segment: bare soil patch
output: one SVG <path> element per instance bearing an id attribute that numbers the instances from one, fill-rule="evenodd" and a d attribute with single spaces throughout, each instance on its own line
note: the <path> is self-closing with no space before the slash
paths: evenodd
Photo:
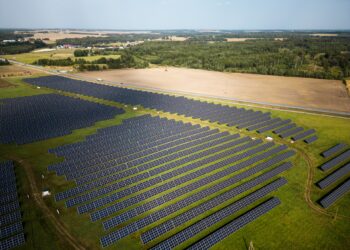
<path id="1" fill-rule="evenodd" d="M 104 80 L 124 83 L 124 86 L 130 85 L 150 89 L 157 89 L 169 91 L 180 91 L 190 93 L 203 94 L 203 96 L 211 96 L 238 99 L 244 101 L 269 103 L 273 104 L 322 109 L 331 111 L 350 112 L 350 100 L 345 86 L 341 81 L 306 78 L 273 76 L 249 74 L 231 73 L 225 73 L 201 70 L 169 67 L 165 68 L 134 69 L 115 70 L 96 72 L 90 72 L 78 73 L 77 75 L 94 79 L 100 78 Z"/>
<path id="2" fill-rule="evenodd" d="M 334 37 L 339 35 L 337 34 L 333 33 L 335 34 L 329 33 L 313 33 L 315 34 L 310 34 L 310 36 L 314 36 L 325 37 Z"/>
<path id="3" fill-rule="evenodd" d="M 0 79 L 0 88 L 5 88 L 13 86 L 15 86 L 5 80 L 1 78 Z"/>
<path id="4" fill-rule="evenodd" d="M 37 32 L 39 33 L 34 33 L 34 34 L 33 38 L 38 39 L 48 39 L 51 41 L 55 41 L 60 39 L 71 38 L 82 38 L 90 36 L 91 37 L 99 37 L 104 35 L 93 33 L 89 34 L 89 33 L 84 34 L 78 33 L 71 33 L 57 32 L 53 32 L 43 33 Z"/>
<path id="5" fill-rule="evenodd" d="M 16 65 L 10 65 L 6 66 L 1 66 L 0 69 L 0 78 L 5 77 L 24 76 L 30 76 L 36 73 L 40 73 L 40 71 L 37 71 L 33 69 L 30 69 Z"/>

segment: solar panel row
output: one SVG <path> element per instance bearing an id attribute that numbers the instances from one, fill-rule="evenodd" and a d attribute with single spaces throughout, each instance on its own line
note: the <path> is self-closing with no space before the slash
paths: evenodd
<path id="1" fill-rule="evenodd" d="M 309 144 L 317 140 L 319 138 L 315 135 L 312 136 L 303 140 L 305 143 Z"/>
<path id="2" fill-rule="evenodd" d="M 305 131 L 292 137 L 291 139 L 295 141 L 303 139 L 306 137 L 311 135 L 316 132 L 314 129 L 310 129 L 310 130 Z"/>
<path id="3" fill-rule="evenodd" d="M 163 241 L 151 249 L 155 249 L 159 250 L 164 249 L 172 249 L 193 237 L 202 231 L 213 226 L 225 218 L 229 217 L 264 197 L 270 193 L 276 190 L 287 182 L 284 178 L 280 178 L 275 181 L 251 193 L 239 200 L 234 202 L 222 209 L 204 218 L 193 224 L 181 231 L 175 234 L 169 238 Z M 161 229 L 156 226 L 155 230 L 151 230 L 146 233 L 141 235 L 142 242 L 145 244 L 153 240 L 160 235 L 157 230 Z M 164 233 L 169 230 L 162 230 Z M 176 227 L 170 228 L 172 229 Z"/>
<path id="4" fill-rule="evenodd" d="M 230 136 L 226 137 L 228 133 L 220 133 L 213 136 L 206 137 L 192 143 L 189 143 L 196 147 L 190 148 L 185 151 L 181 151 L 165 158 L 161 160 L 156 160 L 149 163 L 142 165 L 145 167 L 138 166 L 136 172 L 131 170 L 128 176 L 128 171 L 124 175 L 125 172 L 117 174 L 92 182 L 95 179 L 91 179 L 89 183 L 85 184 L 64 192 L 58 193 L 56 196 L 56 200 L 60 200 L 86 191 L 90 189 L 105 185 L 114 181 L 133 175 L 134 180 L 132 181 L 124 180 L 124 182 L 133 182 L 141 180 L 151 176 L 158 172 L 158 169 L 150 170 L 150 169 L 168 161 L 171 161 L 181 157 L 184 157 L 189 154 L 194 154 L 211 146 L 218 145 L 231 139 L 234 137 Z M 191 155 L 182 161 L 191 160 L 196 160 L 195 155 Z M 138 172 L 142 172 L 144 176 L 138 175 L 134 176 Z M 203 153 L 197 153 L 198 157 L 202 157 Z M 184 144 L 182 149 L 185 149 L 188 144 Z M 119 166 L 116 166 L 117 170 L 119 170 Z M 120 184 L 122 187 L 126 185 Z M 195 146 L 197 144 L 199 145 Z M 144 171 L 147 170 L 147 172 Z"/>
<path id="5" fill-rule="evenodd" d="M 211 194 L 223 189 L 247 177 L 246 175 L 253 174 L 251 173 L 245 174 L 239 174 L 225 181 L 201 191 L 197 193 L 171 205 L 163 209 L 153 213 L 120 229 L 109 234 L 105 236 L 101 239 L 102 244 L 107 242 L 111 244 L 128 235 L 142 228 L 155 222 L 171 213 L 177 212 L 183 207 L 185 207 L 192 203 L 197 201 L 196 196 L 201 199 L 205 198 Z M 240 188 L 248 186 L 248 189 L 258 185 L 257 183 L 261 183 L 261 181 L 265 181 L 292 167 L 289 162 L 288 164 L 284 164 L 258 177 L 253 180 L 239 186 L 236 190 L 236 193 Z M 105 224 L 109 221 L 106 221 L 104 224 L 105 229 L 109 229 L 116 224 Z M 253 172 L 257 171 L 255 169 Z"/>
<path id="6" fill-rule="evenodd" d="M 0 250 L 10 249 L 24 244 L 25 242 L 23 231 L 22 219 L 21 214 L 17 192 L 16 184 L 16 180 L 13 162 L 11 161 L 0 162 L 0 171 L 2 176 L 0 179 Z"/>
<path id="7" fill-rule="evenodd" d="M 141 173 L 137 175 L 134 175 L 127 179 L 120 180 L 119 177 L 125 172 L 108 176 L 102 179 L 82 185 L 67 191 L 67 192 L 57 194 L 63 196 L 63 195 L 68 196 L 79 194 L 85 191 L 87 191 L 95 187 L 104 186 L 113 183 L 113 184 L 75 198 L 73 200 L 66 203 L 71 205 L 78 204 L 84 201 L 87 201 L 110 192 L 126 186 L 127 185 L 133 184 L 161 174 L 161 173 L 189 162 L 194 161 L 222 150 L 226 149 L 232 145 L 232 143 L 226 143 L 217 147 L 216 146 L 233 139 L 229 136 L 221 139 L 208 142 L 192 149 L 177 153 L 164 159 L 153 161 L 149 163 L 137 166 L 137 168 Z M 147 187 L 148 186 L 144 186 L 143 189 Z M 205 148 L 210 148 L 206 150 Z"/>
<path id="8" fill-rule="evenodd" d="M 188 249 L 193 250 L 199 250 L 208 249 L 217 243 L 230 235 L 249 223 L 253 221 L 270 211 L 281 203 L 279 199 L 274 197 L 263 203 L 257 206 L 243 215 L 234 220 L 201 240 L 189 247 Z"/>
<path id="9" fill-rule="evenodd" d="M 350 179 L 347 179 L 346 181 L 336 188 L 331 191 L 324 197 L 320 200 L 320 203 L 322 207 L 327 208 L 337 201 L 337 200 L 345 194 L 350 191 Z"/>
<path id="10" fill-rule="evenodd" d="M 318 186 L 322 189 L 324 189 L 328 187 L 333 184 L 334 184 L 342 178 L 350 174 L 350 163 L 349 163 L 344 166 L 343 166 L 332 173 L 325 178 L 318 182 L 317 185 Z"/>
<path id="11" fill-rule="evenodd" d="M 76 180 L 77 187 L 64 191 L 55 195 L 57 200 L 65 200 L 67 207 L 77 205 L 78 214 L 89 212 L 92 221 L 98 220 L 112 216 L 101 224 L 107 230 L 132 220 L 133 222 L 111 233 L 113 238 L 104 237 L 100 241 L 108 238 L 107 242 L 114 242 L 153 223 L 193 204 L 199 202 L 198 212 L 209 209 L 209 203 L 205 202 L 207 197 L 213 197 L 243 180 L 243 184 L 236 187 L 228 195 L 215 199 L 215 204 L 220 205 L 225 199 L 242 193 L 264 182 L 291 167 L 290 163 L 283 164 L 265 173 L 252 178 L 256 174 L 269 168 L 294 155 L 294 151 L 286 151 L 286 145 L 277 146 L 272 142 L 264 143 L 260 140 L 253 140 L 247 137 L 239 138 L 239 134 L 234 135 L 184 123 L 157 117 L 143 116 L 124 120 L 121 125 L 100 129 L 96 134 L 89 136 L 85 141 L 49 150 L 50 152 L 66 158 L 64 162 L 48 167 L 61 175 L 65 175 L 68 180 Z M 267 113 L 237 110 L 238 117 L 234 126 L 254 126 L 265 127 L 282 121 L 278 119 L 272 119 Z M 207 113 L 217 117 L 214 109 Z M 150 209 L 152 213 L 145 215 Z M 122 134 L 125 129 L 126 135 Z"/>
<path id="12" fill-rule="evenodd" d="M 146 192 L 134 197 L 119 203 L 113 205 L 102 210 L 92 213 L 91 216 L 93 220 L 99 219 L 103 216 L 104 217 L 121 209 L 125 208 L 124 204 L 131 205 L 151 197 L 155 195 L 173 188 L 197 178 L 205 175 L 210 173 L 217 168 L 224 165 L 214 164 L 199 169 L 189 174 L 185 175 L 159 186 L 149 190 Z M 190 170 L 200 167 L 211 162 L 204 160 L 197 163 L 192 164 L 184 170 L 187 172 Z M 177 176 L 183 173 L 183 171 L 179 171 L 181 172 L 168 173 L 162 176 L 162 179 L 166 180 Z M 247 158 L 247 152 L 242 154 L 238 155 L 234 158 L 239 159 L 240 157 Z M 263 145 L 254 150 L 264 150 L 261 148 L 267 148 Z M 190 192 L 191 190 L 190 186 L 186 186 L 186 192 Z M 229 151 L 225 152 L 225 156 L 229 156 L 232 152 Z M 198 185 L 192 185 L 191 188 L 198 188 Z M 260 142 L 256 141 L 251 143 L 251 144 L 255 143 L 256 144 Z M 249 146 L 249 144 L 246 144 L 242 146 L 242 148 L 245 146 Z M 173 200 L 176 196 L 174 194 L 172 198 Z M 250 150 L 250 154 L 254 151 Z"/>
<path id="13" fill-rule="evenodd" d="M 268 121 L 271 120 L 270 113 L 263 113 L 260 111 L 246 110 L 242 108 L 238 108 L 220 105 L 189 99 L 184 97 L 174 96 L 137 90 L 130 89 L 113 86 L 100 85 L 88 82 L 71 79 L 58 76 L 47 76 L 45 77 L 25 79 L 26 82 L 39 86 L 51 88 L 86 95 L 133 105 L 141 105 L 147 108 L 155 109 L 201 119 L 228 125 L 243 128 L 257 124 L 262 123 L 268 124 Z"/>
<path id="14" fill-rule="evenodd" d="M 158 130 L 153 129 L 153 131 L 148 133 L 147 129 L 143 129 L 142 136 L 146 136 L 147 140 L 145 141 L 140 139 L 140 132 L 135 133 L 135 130 L 130 130 L 129 123 L 126 122 L 119 126 L 125 127 L 124 131 L 129 131 L 128 133 L 120 131 L 118 131 L 107 136 L 113 139 L 109 145 L 109 150 L 104 150 L 97 155 L 98 157 L 87 154 L 81 154 L 81 158 L 76 158 L 77 153 L 94 150 L 95 147 L 100 148 L 107 142 L 103 135 L 104 129 L 99 131 L 97 135 L 102 135 L 101 144 L 96 145 L 96 140 L 88 140 L 83 143 L 72 144 L 74 147 L 65 150 L 63 154 L 58 154 L 61 156 L 72 155 L 72 159 L 67 158 L 67 161 L 50 166 L 48 170 L 61 171 L 64 173 L 79 169 L 81 167 L 95 165 L 100 163 L 100 159 L 106 160 L 124 156 L 137 150 L 148 148 L 151 146 L 159 146 L 159 140 L 164 139 L 164 135 L 170 139 L 175 133 L 178 135 L 185 130 L 193 129 L 186 124 L 179 122 L 175 124 L 169 119 L 165 129 L 158 128 Z M 159 126 L 159 123 L 152 122 L 154 119 L 146 119 L 141 122 L 135 123 L 139 126 L 145 127 L 145 123 L 151 123 L 155 129 Z M 83 145 L 84 149 L 80 149 L 80 144 L 88 144 L 88 148 Z M 122 133 L 127 135 L 127 138 L 117 135 Z M 128 119 L 135 121 L 135 117 L 132 119 Z M 118 148 L 118 151 L 117 151 L 113 148 Z M 197 126 L 192 126 L 197 129 Z"/>
<path id="15" fill-rule="evenodd" d="M 320 166 L 320 169 L 323 171 L 327 171 L 342 163 L 342 162 L 349 161 L 350 159 L 350 150 L 348 150 L 330 160 Z"/>
<path id="16" fill-rule="evenodd" d="M 147 231 L 141 235 L 141 239 L 144 245 L 162 235 L 195 218 L 209 210 L 235 197 L 242 192 L 248 191 L 246 189 L 242 189 L 237 192 L 237 188 L 233 188 L 233 189 L 215 197 L 214 198 L 199 205 L 169 220 Z M 287 182 L 284 178 L 281 178 L 248 195 L 236 202 L 237 206 L 236 205 L 237 210 L 241 209 L 272 191 L 283 185 Z M 197 226 L 192 225 L 185 231 L 180 233 L 185 235 L 189 235 L 188 231 L 192 231 L 192 227 L 198 228 L 198 224 Z M 173 243 L 175 238 L 184 238 L 182 237 L 178 237 L 175 235 L 168 240 Z M 204 227 L 200 229 L 203 230 L 207 226 L 205 222 L 202 222 Z M 167 245 L 169 249 L 175 247 L 175 245 Z M 168 244 L 164 242 L 160 245 L 165 245 Z"/>
<path id="17" fill-rule="evenodd" d="M 348 145 L 344 143 L 339 143 L 341 144 L 338 144 L 322 152 L 321 155 L 322 156 L 325 158 L 329 158 L 330 157 L 338 154 L 345 150 L 348 146 Z"/>

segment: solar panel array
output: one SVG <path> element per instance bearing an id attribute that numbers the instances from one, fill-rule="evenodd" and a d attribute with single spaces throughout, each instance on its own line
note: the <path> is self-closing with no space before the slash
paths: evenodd
<path id="1" fill-rule="evenodd" d="M 334 157 L 323 164 L 319 168 L 324 171 L 333 171 L 315 184 L 321 189 L 325 190 L 332 187 L 334 188 L 330 191 L 319 200 L 320 205 L 326 209 L 334 203 L 346 193 L 350 191 L 350 178 L 343 182 L 342 181 L 350 176 L 350 149 L 348 149 L 348 144 L 340 143 L 322 152 L 320 155 L 327 159 Z"/>
<path id="2" fill-rule="evenodd" d="M 22 219 L 21 214 L 16 185 L 16 180 L 13 163 L 12 161 L 7 161 L 3 162 L 0 162 L 0 169 L 1 173 L 0 184 L 0 250 L 11 249 L 22 245 L 25 243 L 25 239 L 23 231 Z"/>
<path id="3" fill-rule="evenodd" d="M 199 250 L 208 249 L 220 241 L 227 237 L 247 224 L 253 221 L 270 211 L 281 203 L 279 199 L 274 197 L 263 203 L 253 208 L 253 209 L 224 226 L 218 230 L 204 238 L 188 248 L 188 249 L 193 250 Z"/>
<path id="4" fill-rule="evenodd" d="M 251 190 L 290 168 L 292 164 L 283 162 L 295 154 L 284 145 L 276 145 L 272 142 L 265 143 L 261 140 L 253 140 L 248 137 L 241 137 L 237 134 L 232 135 L 218 130 L 164 118 L 143 115 L 125 120 L 119 125 L 98 130 L 96 134 L 87 137 L 85 141 L 62 146 L 48 151 L 60 157 L 64 156 L 65 161 L 48 167 L 54 172 L 76 182 L 76 186 L 56 194 L 54 198 L 58 201 L 64 200 L 67 207 L 76 207 L 79 214 L 89 213 L 92 221 L 101 221 L 105 230 L 118 228 L 100 239 L 102 246 L 107 246 L 153 223 L 193 204 L 199 202 L 198 211 L 203 211 L 209 207 L 206 198 L 211 195 L 217 197 L 209 206 L 218 206 L 229 198 L 233 198 L 239 194 Z M 219 195 L 219 193 L 230 188 L 227 194 Z M 281 179 L 275 183 L 283 184 L 285 180 Z M 236 184 L 240 185 L 232 188 Z"/>
<path id="5" fill-rule="evenodd" d="M 112 118 L 118 114 L 124 113 L 124 110 L 112 107 L 75 98 L 54 94 L 39 95 L 6 99 L 1 99 L 0 112 L 0 143 L 11 143 L 24 144 L 59 136 L 69 134 L 72 130 L 90 126 L 98 121 Z"/>
<path id="6" fill-rule="evenodd" d="M 271 118 L 270 113 L 264 113 L 260 111 L 247 110 L 243 108 L 239 108 L 226 106 L 194 100 L 179 96 L 174 96 L 137 90 L 130 89 L 113 86 L 102 85 L 84 81 L 76 80 L 59 76 L 44 76 L 44 77 L 24 79 L 27 82 L 38 86 L 51 88 L 80 94 L 118 102 L 126 104 L 137 105 L 141 105 L 148 108 L 174 113 L 212 122 L 217 122 L 221 124 L 225 124 L 239 128 L 246 128 L 249 130 L 257 130 L 261 133 L 274 129 L 278 132 L 281 126 L 292 128 L 296 124 L 290 124 L 291 120 L 282 120 L 279 118 Z M 298 127 L 296 131 L 290 131 L 285 134 L 281 134 L 281 137 L 288 137 L 304 130 Z"/>
<path id="7" fill-rule="evenodd" d="M 316 141 L 316 140 L 319 138 L 315 135 L 312 136 L 307 138 L 303 140 L 305 143 L 310 144 Z"/>

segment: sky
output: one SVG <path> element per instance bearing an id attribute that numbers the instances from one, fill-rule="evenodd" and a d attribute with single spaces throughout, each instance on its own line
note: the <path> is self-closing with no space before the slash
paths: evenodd
<path id="1" fill-rule="evenodd" d="M 121 0 L 0 0 L 0 28 L 62 28 L 95 29 L 140 30 L 175 29 L 223 29 L 240 30 L 287 29 L 291 30 L 298 29 L 350 29 L 350 0 Z"/>

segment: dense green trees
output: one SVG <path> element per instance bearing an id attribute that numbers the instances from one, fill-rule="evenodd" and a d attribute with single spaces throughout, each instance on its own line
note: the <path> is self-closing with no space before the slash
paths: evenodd
<path id="1" fill-rule="evenodd" d="M 26 41 L 28 42 L 18 42 L 4 43 L 0 43 L 0 55 L 9 54 L 16 54 L 29 52 L 35 49 L 46 47 L 46 44 L 44 43 L 40 40 L 36 40 L 32 42 Z"/>
<path id="2" fill-rule="evenodd" d="M 78 49 L 74 51 L 74 56 L 77 57 L 84 57 L 89 55 L 89 50 L 84 50 Z"/>
<path id="3" fill-rule="evenodd" d="M 153 64 L 177 66 L 228 72 L 237 72 L 289 76 L 314 77 L 318 78 L 339 79 L 350 76 L 350 38 L 342 37 L 327 38 L 295 37 L 280 41 L 276 41 L 273 39 L 266 39 L 250 40 L 243 42 L 209 42 L 198 41 L 176 42 L 147 42 L 141 45 L 134 47 L 129 50 L 135 57 L 140 58 Z"/>
<path id="4" fill-rule="evenodd" d="M 9 61 L 6 59 L 2 60 L 4 59 L 0 59 L 0 66 L 10 65 Z"/>

